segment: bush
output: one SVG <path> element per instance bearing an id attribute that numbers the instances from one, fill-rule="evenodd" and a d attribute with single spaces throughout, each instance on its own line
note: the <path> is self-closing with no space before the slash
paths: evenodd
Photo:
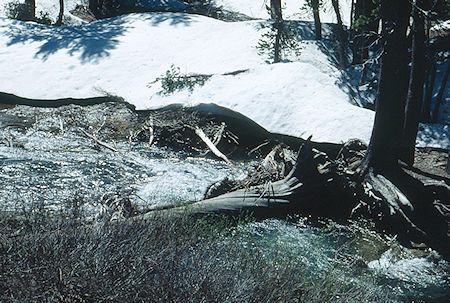
<path id="1" fill-rule="evenodd" d="M 203 75 L 199 74 L 187 75 L 181 73 L 179 68 L 172 64 L 170 68 L 166 71 L 165 75 L 157 78 L 152 82 L 148 84 L 148 87 L 155 83 L 160 82 L 162 89 L 160 93 L 164 95 L 168 95 L 181 90 L 187 89 L 192 92 L 195 86 L 203 86 L 205 83 L 212 75 Z"/>

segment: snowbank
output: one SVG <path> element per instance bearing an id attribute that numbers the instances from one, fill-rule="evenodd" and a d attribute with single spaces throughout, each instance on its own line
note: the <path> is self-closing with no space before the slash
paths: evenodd
<path id="1" fill-rule="evenodd" d="M 105 91 L 122 96 L 140 109 L 160 107 L 174 102 L 192 105 L 200 103 L 214 103 L 242 113 L 259 123 L 270 131 L 299 136 L 313 135 L 315 140 L 337 142 L 357 137 L 367 141 L 370 135 L 373 112 L 350 105 L 351 99 L 338 85 L 340 74 L 332 65 L 328 58 L 315 43 L 311 42 L 304 45 L 298 62 L 269 65 L 264 63 L 265 58 L 258 55 L 255 47 L 261 34 L 258 21 L 249 22 L 227 23 L 206 17 L 177 13 L 155 13 L 151 14 L 135 14 L 92 23 L 81 27 L 54 28 L 8 20 L 0 20 L 1 68 L 0 91 L 18 94 L 22 96 L 46 99 L 71 96 L 77 98 L 100 95 Z M 212 78 L 192 93 L 185 91 L 166 96 L 159 94 L 160 88 L 157 84 L 147 88 L 148 83 L 164 73 L 172 64 L 179 66 L 184 73 L 214 74 Z M 234 76 L 220 76 L 220 74 L 249 68 L 248 72 Z"/>
<path id="2" fill-rule="evenodd" d="M 201 103 L 215 103 L 246 115 L 270 131 L 296 136 L 313 136 L 314 140 L 340 143 L 352 138 L 359 138 L 368 143 L 370 137 L 374 112 L 355 106 L 343 76 L 330 60 L 323 45 L 304 37 L 300 56 L 295 61 L 269 65 L 258 53 L 256 46 L 261 36 L 260 24 L 265 21 L 253 21 L 228 23 L 202 16 L 179 13 L 153 13 L 148 14 L 133 14 L 72 27 L 50 27 L 0 18 L 0 91 L 31 98 L 52 99 L 68 97 L 81 98 L 99 96 L 109 93 L 123 97 L 139 109 L 155 108 L 174 103 L 193 105 Z M 167 71 L 172 64 L 179 67 L 182 73 L 212 75 L 202 87 L 196 87 L 192 93 L 186 90 L 166 96 L 162 94 L 159 83 L 147 85 Z M 311 23 L 300 22 L 304 33 L 312 32 Z M 222 74 L 246 70 L 233 76 Z M 450 146 L 448 139 L 440 145 Z"/>

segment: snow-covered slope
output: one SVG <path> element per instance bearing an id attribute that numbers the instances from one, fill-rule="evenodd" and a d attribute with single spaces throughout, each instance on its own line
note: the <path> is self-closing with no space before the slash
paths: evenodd
<path id="1" fill-rule="evenodd" d="M 354 105 L 355 101 L 348 91 L 346 80 L 332 62 L 323 45 L 307 39 L 312 31 L 312 24 L 307 22 L 298 23 L 304 34 L 300 56 L 289 62 L 269 65 L 258 53 L 256 46 L 262 34 L 259 21 L 228 23 L 202 16 L 179 13 L 149 13 L 127 15 L 78 26 L 57 27 L 45 26 L 0 18 L 0 91 L 17 94 L 24 97 L 48 99 L 68 97 L 82 98 L 102 95 L 106 92 L 121 96 L 140 109 L 154 108 L 174 103 L 193 105 L 201 103 L 214 103 L 242 113 L 273 132 L 305 137 L 311 134 L 316 141 L 343 142 L 353 137 L 369 142 L 374 113 Z M 202 87 L 196 87 L 193 92 L 185 90 L 167 96 L 160 94 L 161 88 L 159 83 L 147 85 L 167 71 L 172 64 L 179 67 L 181 72 L 213 75 Z M 448 137 L 442 137 L 440 132 L 432 131 L 433 137 L 426 135 L 426 145 L 450 146 Z M 233 75 L 222 75 L 239 70 L 246 71 Z"/>
<path id="2" fill-rule="evenodd" d="M 37 98 L 84 97 L 99 95 L 104 91 L 121 96 L 141 109 L 158 107 L 173 103 L 195 104 L 202 103 L 215 103 L 238 111 L 254 120 L 271 131 L 297 136 L 313 134 L 315 140 L 338 142 L 357 137 L 367 141 L 370 135 L 373 112 L 352 105 L 349 97 L 338 84 L 340 73 L 333 67 L 328 58 L 314 42 L 305 43 L 297 62 L 267 65 L 255 47 L 260 37 L 259 21 L 232 23 L 227 23 L 210 18 L 179 13 L 155 13 L 151 14 L 135 14 L 97 22 L 79 27 L 48 27 L 8 20 L 0 20 L 0 67 L 3 71 L 0 77 L 0 90 L 24 96 Z M 164 73 L 173 63 L 185 73 L 216 74 L 204 86 L 196 89 L 191 93 L 184 91 L 167 96 L 159 94 L 160 88 L 157 84 L 147 88 L 148 83 Z M 247 72 L 233 76 L 221 76 L 220 74 L 249 68 Z"/>

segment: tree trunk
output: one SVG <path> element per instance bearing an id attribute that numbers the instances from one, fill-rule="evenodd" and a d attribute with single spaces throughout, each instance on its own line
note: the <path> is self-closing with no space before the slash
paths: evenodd
<path id="1" fill-rule="evenodd" d="M 64 0 L 59 0 L 60 6 L 60 8 L 58 18 L 56 22 L 56 25 L 61 26 L 62 24 L 64 12 Z"/>
<path id="2" fill-rule="evenodd" d="M 395 1 L 381 0 L 381 11 L 383 26 L 383 30 L 384 48 L 381 60 L 379 83 L 376 100 L 376 111 L 374 125 L 368 149 L 359 169 L 359 171 L 362 176 L 366 173 L 368 168 L 373 168 L 377 171 L 389 171 L 397 168 L 399 152 L 398 149 L 398 142 L 402 136 L 402 129 L 404 118 L 404 111 L 408 85 L 408 52 L 406 40 L 406 30 L 408 25 L 410 9 L 409 8 L 409 0 L 397 0 Z"/>
<path id="3" fill-rule="evenodd" d="M 283 19 L 282 17 L 281 0 L 271 0 L 270 3 L 271 15 L 271 19 L 277 20 L 281 20 Z"/>
<path id="4" fill-rule="evenodd" d="M 353 53 L 353 57 L 352 64 L 362 64 L 367 57 L 368 56 L 364 56 L 363 49 L 364 51 L 364 34 L 362 25 L 358 25 L 358 28 L 355 29 L 353 28 L 357 22 L 364 14 L 363 6 L 364 0 L 356 0 L 356 3 L 354 5 L 354 20 L 352 28 L 352 39 L 353 45 L 352 49 Z"/>
<path id="5" fill-rule="evenodd" d="M 425 97 L 422 108 L 422 121 L 425 122 L 430 122 L 431 120 L 431 109 L 432 97 L 435 84 L 435 80 L 437 71 L 437 67 L 435 61 L 434 63 L 434 59 L 431 58 L 431 55 L 429 55 L 428 69 L 427 74 L 427 79 Z"/>
<path id="6" fill-rule="evenodd" d="M 450 68 L 450 61 L 449 63 L 448 61 L 447 66 L 443 79 L 439 92 L 436 98 L 432 119 L 433 117 L 433 123 L 437 123 L 439 114 L 440 105 L 441 105 L 443 100 L 443 96 L 445 91 L 448 79 Z"/>
<path id="7" fill-rule="evenodd" d="M 332 0 L 332 4 L 336 15 L 338 27 L 337 28 L 337 34 L 339 42 L 339 64 L 341 68 L 346 68 L 347 66 L 347 55 L 346 51 L 347 45 L 347 40 L 340 12 L 339 0 Z"/>
<path id="8" fill-rule="evenodd" d="M 283 29 L 283 22 L 281 4 L 281 0 L 271 0 L 271 18 L 275 20 L 274 27 L 276 32 L 274 50 L 274 63 L 276 63 L 280 62 L 281 42 L 281 37 Z"/>
<path id="9" fill-rule="evenodd" d="M 402 145 L 400 158 L 409 165 L 412 166 L 414 162 L 415 144 L 417 135 L 423 97 L 423 91 L 425 79 L 425 29 L 424 25 L 425 19 L 423 14 L 419 9 L 423 6 L 421 1 L 415 1 L 413 7 L 412 48 L 412 63 L 409 86 L 405 110 L 405 119 L 403 127 Z"/>
<path id="10" fill-rule="evenodd" d="M 315 28 L 315 39 L 317 40 L 321 40 L 322 38 L 322 31 L 320 18 L 319 9 L 319 0 L 311 0 L 311 4 L 313 12 Z"/>
<path id="11" fill-rule="evenodd" d="M 280 62 L 281 43 L 281 39 L 283 28 L 283 20 L 276 20 L 274 25 L 276 32 L 275 42 L 274 49 L 274 63 L 276 63 Z"/>
<path id="12" fill-rule="evenodd" d="M 350 31 L 353 27 L 354 21 L 355 3 L 355 0 L 352 0 L 351 3 L 350 20 Z"/>
<path id="13" fill-rule="evenodd" d="M 25 17 L 23 21 L 34 21 L 36 17 L 36 5 L 35 0 L 25 0 L 26 10 L 24 17 L 25 15 Z"/>
<path id="14" fill-rule="evenodd" d="M 271 217 L 284 217 L 288 214 L 300 213 L 333 218 L 350 217 L 354 204 L 352 199 L 347 197 L 341 186 L 334 186 L 337 179 L 332 176 L 333 172 L 331 162 L 326 154 L 313 149 L 309 138 L 300 148 L 295 166 L 283 180 L 238 190 L 203 200 L 182 205 L 178 203 L 165 203 L 157 204 L 150 208 L 144 217 L 150 217 L 154 211 L 161 211 L 171 214 L 184 214 L 188 212 L 196 214 L 207 214 L 216 213 L 234 215 L 244 212 L 252 213 L 255 218 L 260 219 Z"/>

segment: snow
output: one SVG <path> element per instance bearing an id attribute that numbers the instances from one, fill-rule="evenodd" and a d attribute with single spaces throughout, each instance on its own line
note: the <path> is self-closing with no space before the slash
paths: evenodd
<path id="1" fill-rule="evenodd" d="M 322 141 L 342 142 L 355 137 L 368 141 L 374 112 L 351 105 L 351 99 L 338 85 L 339 72 L 314 42 L 305 43 L 297 62 L 268 65 L 263 57 L 259 56 L 255 47 L 261 34 L 258 21 L 228 23 L 205 17 L 180 13 L 154 13 L 150 14 L 134 14 L 96 22 L 80 27 L 54 28 L 4 19 L 0 21 L 1 67 L 3 71 L 0 83 L 0 90 L 28 97 L 47 99 L 71 96 L 78 98 L 103 94 L 104 91 L 121 96 L 140 109 L 153 108 L 175 103 L 194 105 L 201 103 L 214 103 L 242 113 L 271 131 L 298 136 L 313 134 L 315 140 Z M 184 73 L 216 74 L 205 85 L 191 93 L 184 91 L 167 96 L 159 95 L 160 87 L 156 84 L 148 89 L 147 84 L 164 73 L 172 64 L 179 66 Z M 225 73 L 249 68 L 248 72 L 234 76 L 219 76 Z M 27 85 L 17 83 L 33 83 Z"/>
<path id="2" fill-rule="evenodd" d="M 370 138 L 374 115 L 372 111 L 355 106 L 360 100 L 349 92 L 345 78 L 335 66 L 324 44 L 309 40 L 308 34 L 313 30 L 311 22 L 298 22 L 304 33 L 301 54 L 283 63 L 267 64 L 264 57 L 259 55 L 256 46 L 263 32 L 259 29 L 262 21 L 253 21 L 229 23 L 198 15 L 159 12 L 161 13 L 131 14 L 77 26 L 54 27 L 0 18 L 0 91 L 11 93 L 30 98 L 51 99 L 69 97 L 80 98 L 104 95 L 108 93 L 120 96 L 140 109 L 156 108 L 179 102 L 187 106 L 203 103 L 213 103 L 242 113 L 270 131 L 289 135 L 306 137 L 313 134 L 313 140 L 339 143 L 358 137 L 367 143 Z M 201 87 L 197 87 L 191 92 L 184 90 L 167 96 L 161 93 L 160 83 L 149 84 L 168 70 L 172 64 L 179 67 L 183 74 L 205 74 L 213 76 Z M 423 126 L 419 138 L 418 145 L 450 148 L 450 141 L 443 128 Z M 259 1 L 246 1 L 239 10 L 244 13 L 246 9 Z M 222 75 L 237 70 L 247 70 L 235 75 Z M 228 0 L 224 5 L 237 5 L 238 1 Z M 291 2 L 286 1 L 287 12 Z"/>

